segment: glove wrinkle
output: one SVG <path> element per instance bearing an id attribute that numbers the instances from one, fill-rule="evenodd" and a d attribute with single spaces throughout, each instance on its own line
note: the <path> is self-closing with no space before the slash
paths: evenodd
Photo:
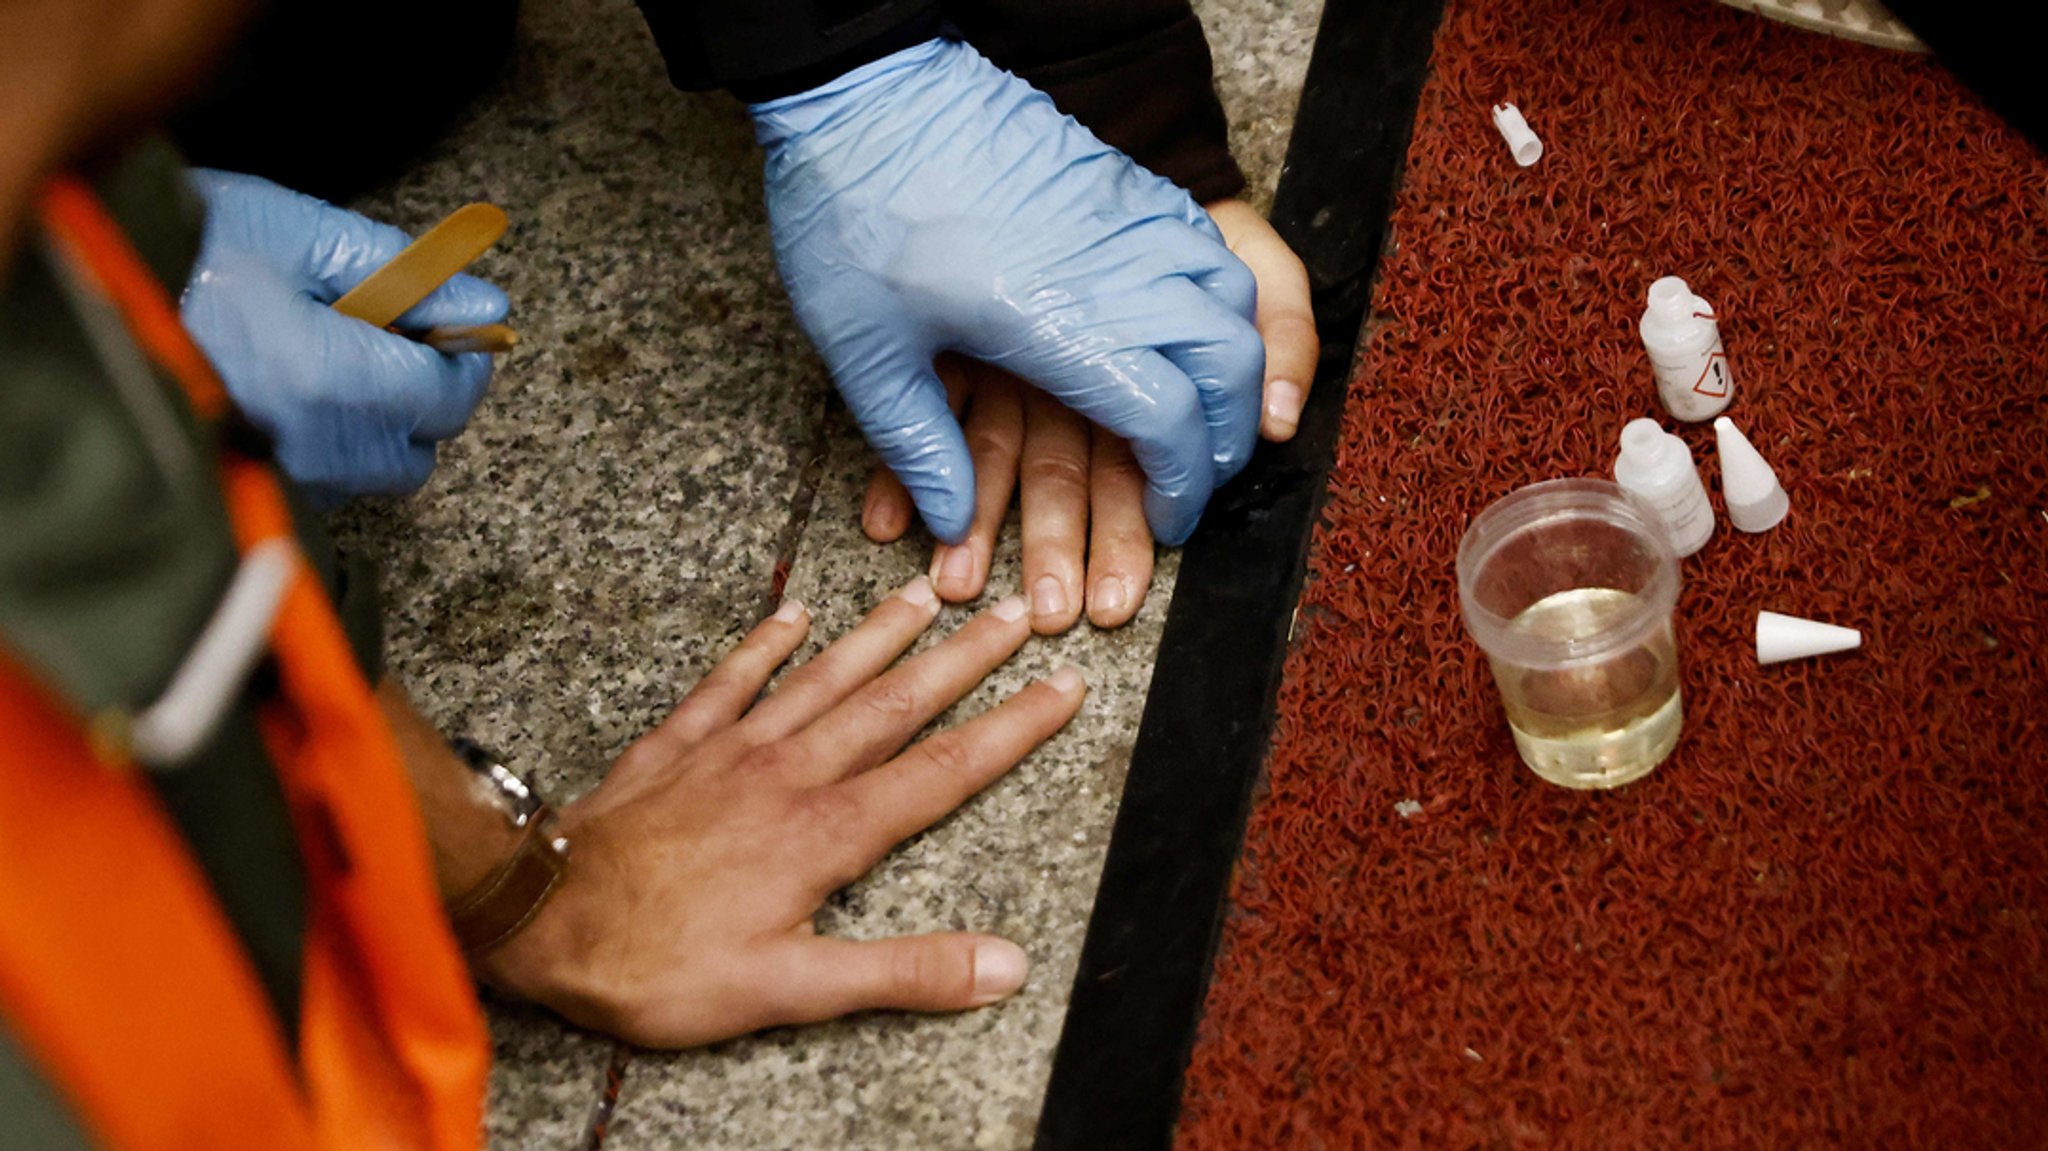
<path id="1" fill-rule="evenodd" d="M 1214 485 L 1242 468 L 1257 429 L 1264 360 L 1252 320 L 1255 286 L 1206 213 L 1183 190 L 1137 166 L 1057 110 L 1046 96 L 956 41 L 934 40 L 872 62 L 808 92 L 750 107 L 765 154 L 766 190 L 779 267 L 797 314 L 870 442 L 910 491 L 926 523 L 944 540 L 961 538 L 972 510 L 971 464 L 963 436 L 930 365 L 947 351 L 1003 367 L 1131 443 L 1148 482 L 1146 509 L 1156 537 L 1177 544 L 1191 532 Z"/>

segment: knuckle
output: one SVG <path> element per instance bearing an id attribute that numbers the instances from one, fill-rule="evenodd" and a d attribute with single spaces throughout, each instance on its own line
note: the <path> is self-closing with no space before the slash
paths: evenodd
<path id="1" fill-rule="evenodd" d="M 882 680 L 871 685 L 858 696 L 861 707 L 877 718 L 887 721 L 894 721 L 913 716 L 918 711 L 920 700 L 918 693 L 902 681 Z"/>
<path id="2" fill-rule="evenodd" d="M 730 765 L 732 770 L 748 770 L 752 768 L 747 758 L 755 747 L 752 736 L 745 728 L 737 726 L 715 727 L 692 718 L 691 731 L 685 733 L 694 737 L 685 740 L 685 744 L 701 763 Z"/>
<path id="3" fill-rule="evenodd" d="M 772 774 L 781 771 L 787 762 L 787 757 L 778 744 L 768 743 L 739 749 L 732 761 L 733 768 L 738 771 L 759 774 Z"/>
<path id="4" fill-rule="evenodd" d="M 799 766 L 799 756 L 787 742 L 778 741 L 749 747 L 739 755 L 739 767 L 751 773 L 774 775 L 787 774 Z"/>
<path id="5" fill-rule="evenodd" d="M 1101 453 L 1098 457 L 1095 466 L 1105 478 L 1126 483 L 1142 481 L 1144 474 L 1135 456 L 1128 450 Z"/>
<path id="6" fill-rule="evenodd" d="M 931 737 L 918 744 L 913 753 L 927 771 L 952 780 L 974 775 L 977 758 L 961 737 L 947 731 Z"/>
<path id="7" fill-rule="evenodd" d="M 748 650 L 748 643 L 744 640 L 742 645 L 699 679 L 689 690 L 685 698 L 685 703 L 721 696 L 734 690 L 744 671 L 745 655 Z"/>
<path id="8" fill-rule="evenodd" d="M 1306 387 L 1317 369 L 1320 356 L 1320 342 L 1312 323 L 1289 317 L 1270 321 L 1264 326 L 1269 366 L 1277 372 L 1291 375 L 1299 383 Z"/>
<path id="9" fill-rule="evenodd" d="M 1266 324 L 1275 339 L 1288 342 L 1308 343 L 1317 339 L 1317 333 L 1312 317 L 1304 312 L 1290 310 L 1270 317 Z"/>
<path id="10" fill-rule="evenodd" d="M 732 974 L 729 985 L 736 990 L 743 988 L 748 998 L 754 999 L 753 1014 L 756 1020 L 773 1024 L 795 1022 L 814 1016 L 808 1001 L 805 972 L 792 954 L 781 958 L 762 957 Z"/>
<path id="11" fill-rule="evenodd" d="M 1119 556 L 1141 554 L 1149 557 L 1154 542 L 1149 528 L 1141 518 L 1135 518 L 1130 522 L 1103 523 L 1100 519 L 1096 523 L 1092 541 L 1093 549 L 1096 553 L 1112 553 Z M 1111 563 L 1100 573 L 1128 577 L 1136 574 L 1125 570 L 1122 565 Z"/>
<path id="12" fill-rule="evenodd" d="M 890 962 L 890 977 L 895 986 L 908 996 L 920 1000 L 964 997 L 971 994 L 972 972 L 953 949 L 936 946 L 905 946 L 897 949 Z"/>
<path id="13" fill-rule="evenodd" d="M 771 625 L 785 622 L 777 616 L 771 616 L 756 625 L 719 661 L 705 678 L 709 681 L 735 684 L 762 685 L 786 657 L 783 653 L 789 642 L 787 633 Z M 800 617 L 802 623 L 807 617 Z"/>
<path id="14" fill-rule="evenodd" d="M 1087 468 L 1081 459 L 1069 454 L 1039 453 L 1030 457 L 1022 470 L 1022 476 L 1026 483 L 1037 488 L 1082 491 L 1087 487 Z"/>
<path id="15" fill-rule="evenodd" d="M 1006 462 L 1014 462 L 1019 452 L 1019 438 L 1007 430 L 971 425 L 965 434 L 971 456 L 980 464 L 1002 465 Z"/>
<path id="16" fill-rule="evenodd" d="M 799 793 L 792 801 L 796 816 L 800 822 L 835 842 L 841 840 L 845 829 L 859 824 L 863 814 L 862 806 L 857 798 L 842 789 L 831 787 L 820 787 Z"/>

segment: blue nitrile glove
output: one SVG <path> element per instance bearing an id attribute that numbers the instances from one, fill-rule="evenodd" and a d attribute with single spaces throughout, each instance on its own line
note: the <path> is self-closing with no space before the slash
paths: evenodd
<path id="1" fill-rule="evenodd" d="M 751 107 L 766 159 L 767 200 L 779 264 L 796 310 L 867 437 L 912 494 L 928 526 L 945 542 L 961 541 L 973 516 L 974 488 L 969 452 L 932 364 L 947 349 L 1008 369 L 1131 443 L 1148 479 L 1145 508 L 1156 538 L 1173 545 L 1190 535 L 1214 486 L 1243 467 L 1255 442 L 1265 350 L 1254 326 L 1254 276 L 1229 252 L 1210 218 L 1184 191 L 1138 166 L 1059 112 L 1048 97 L 958 42 L 932 41 L 873 62 L 815 90 Z"/>
<path id="2" fill-rule="evenodd" d="M 396 255 L 412 239 L 402 231 L 256 177 L 196 169 L 190 180 L 208 206 L 202 249 L 181 301 L 182 317 L 240 408 L 274 440 L 281 468 L 324 504 L 355 494 L 409 492 L 424 483 L 434 466 L 436 443 L 459 434 L 487 388 L 493 364 L 489 354 L 443 355 L 421 344 L 335 312 L 328 305 Z M 472 276 L 457 275 L 398 321 L 402 329 L 499 322 L 509 310 L 504 292 Z"/>

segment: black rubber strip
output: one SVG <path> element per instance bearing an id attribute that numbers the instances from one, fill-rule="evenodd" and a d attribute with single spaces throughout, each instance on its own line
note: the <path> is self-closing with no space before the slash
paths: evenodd
<path id="1" fill-rule="evenodd" d="M 1309 266 L 1324 354 L 1297 437 L 1284 445 L 1263 445 L 1244 474 L 1217 495 L 1184 555 L 1037 1131 L 1037 1151 L 1151 1151 L 1169 1146 L 1251 799 L 1268 751 L 1273 711 L 1312 528 L 1333 459 L 1347 384 L 1444 0 L 1329 0 L 1322 15 L 1273 216 L 1274 224 Z"/>

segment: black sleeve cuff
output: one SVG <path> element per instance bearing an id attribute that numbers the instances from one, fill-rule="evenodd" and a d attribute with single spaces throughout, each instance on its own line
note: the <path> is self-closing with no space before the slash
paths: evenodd
<path id="1" fill-rule="evenodd" d="M 939 36 L 944 28 L 937 0 L 781 0 L 740 4 L 710 4 L 681 0 L 637 0 L 664 56 L 672 83 L 685 90 L 727 89 L 751 104 L 808 90 L 862 65 Z"/>
<path id="2" fill-rule="evenodd" d="M 1211 55 L 1198 19 L 1191 14 L 1141 37 L 1091 55 L 1044 66 L 1019 69 L 1018 74 L 1049 94 L 1063 111 L 1150 170 L 1186 188 L 1202 204 L 1235 195 L 1245 187 L 1245 177 L 1229 151 L 1227 120 L 1214 89 Z"/>

